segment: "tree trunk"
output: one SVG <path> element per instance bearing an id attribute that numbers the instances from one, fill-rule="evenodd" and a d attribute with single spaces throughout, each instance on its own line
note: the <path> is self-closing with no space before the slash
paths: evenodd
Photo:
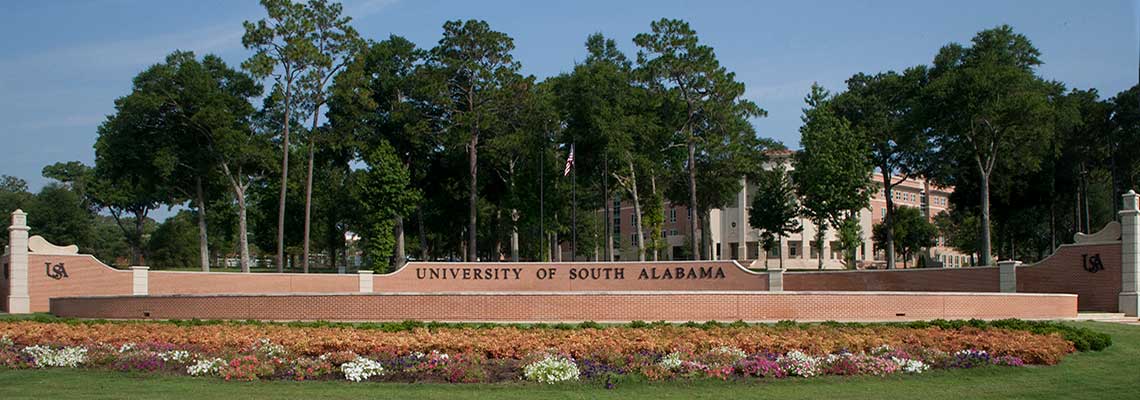
<path id="1" fill-rule="evenodd" d="M 416 211 L 417 213 L 418 234 L 420 242 L 421 250 L 421 261 L 428 261 L 430 253 L 429 254 L 428 243 L 426 233 L 424 225 L 424 219 L 422 207 L 418 207 Z"/>
<path id="2" fill-rule="evenodd" d="M 401 269 L 406 263 L 405 244 L 404 221 L 403 216 L 397 216 L 395 219 L 394 233 L 395 239 L 395 253 L 394 257 L 395 265 L 395 270 Z"/>
<path id="3" fill-rule="evenodd" d="M 468 196 L 469 208 L 468 239 L 466 261 L 471 262 L 477 261 L 477 234 L 476 230 L 477 224 L 477 154 L 478 134 L 473 128 L 469 145 L 469 198 Z"/>
<path id="4" fill-rule="evenodd" d="M 142 240 L 144 232 L 146 210 L 137 210 L 133 212 L 135 215 L 134 240 L 132 240 L 132 257 L 131 264 L 137 266 L 142 265 L 145 257 L 143 253 L 144 252 Z"/>
<path id="5" fill-rule="evenodd" d="M 283 272 L 284 264 L 284 240 L 286 197 L 288 176 L 288 159 L 290 151 L 289 145 L 290 127 L 290 120 L 291 82 L 287 80 L 284 101 L 285 105 L 284 110 L 283 137 L 282 150 L 283 148 L 282 169 L 282 174 L 279 195 L 279 207 L 277 232 L 276 267 L 278 273 Z"/>
<path id="6" fill-rule="evenodd" d="M 982 227 L 980 249 L 980 261 L 986 263 L 983 265 L 992 265 L 991 250 L 991 237 L 990 214 L 989 187 L 989 174 L 983 170 L 981 177 L 981 199 Z"/>
<path id="7" fill-rule="evenodd" d="M 659 261 L 660 251 L 661 245 L 660 240 L 666 240 L 665 234 L 663 234 L 656 240 L 654 240 L 653 247 L 653 261 Z M 652 198 L 658 201 L 656 183 L 656 176 L 651 174 L 650 179 Z M 660 209 L 662 212 L 662 226 L 657 226 L 653 227 L 655 231 L 663 228 L 664 222 L 664 208 L 662 202 L 659 201 Z"/>
<path id="8" fill-rule="evenodd" d="M 895 257 L 894 240 L 893 236 L 894 232 L 893 228 L 894 206 L 891 183 L 892 179 L 885 169 L 881 168 L 883 177 L 884 189 L 886 205 L 886 212 L 884 218 L 886 242 L 884 246 L 886 254 L 887 269 L 894 269 L 896 260 Z"/>
<path id="9" fill-rule="evenodd" d="M 246 273 L 250 272 L 250 259 L 248 239 L 247 216 L 247 209 L 244 189 L 239 186 L 235 186 L 235 192 L 237 199 L 238 210 L 239 250 L 241 271 Z"/>
<path id="10" fill-rule="evenodd" d="M 206 208 L 202 183 L 202 179 L 200 176 L 196 178 L 196 196 L 198 220 L 199 238 L 199 245 L 200 267 L 203 272 L 209 272 L 210 266 L 207 225 L 206 216 Z"/>
<path id="11" fill-rule="evenodd" d="M 697 214 L 695 209 L 697 205 L 696 190 L 695 142 L 692 138 L 688 142 L 688 171 L 689 201 L 689 211 L 690 245 L 692 248 L 694 259 L 698 260 L 702 259 L 700 255 L 696 234 L 696 220 Z M 702 236 L 708 235 L 703 233 Z"/>
<path id="12" fill-rule="evenodd" d="M 785 259 L 783 248 L 784 241 L 782 236 L 781 235 L 778 239 L 778 244 L 779 248 L 778 252 L 779 256 L 779 265 L 781 270 L 784 269 L 784 257 Z"/>
<path id="13" fill-rule="evenodd" d="M 302 255 L 301 260 L 303 274 L 309 272 L 310 245 L 311 217 L 312 182 L 313 178 L 314 160 L 313 161 L 314 151 L 314 138 L 310 137 L 308 149 L 307 172 L 305 196 L 305 206 L 303 230 Z"/>
<path id="14" fill-rule="evenodd" d="M 710 214 L 710 211 L 705 209 L 699 209 L 699 213 L 694 215 L 699 215 L 702 232 L 701 235 L 702 260 L 713 260 L 716 256 L 714 247 L 712 242 Z"/>
<path id="15" fill-rule="evenodd" d="M 519 262 L 519 245 L 518 224 L 518 220 L 520 215 L 518 209 L 511 209 L 511 235 L 510 242 L 511 262 Z"/>
<path id="16" fill-rule="evenodd" d="M 637 186 L 637 181 L 636 174 L 632 160 L 627 163 L 630 170 L 630 190 L 634 206 L 634 212 L 636 235 L 636 239 L 638 250 L 638 261 L 646 261 L 646 250 L 644 240 L 640 203 Z"/>
<path id="17" fill-rule="evenodd" d="M 613 213 L 620 215 L 620 210 L 613 210 L 613 203 L 608 182 L 609 173 L 608 170 L 608 157 L 603 157 L 603 199 L 604 205 L 603 209 L 604 213 L 603 217 L 605 229 L 604 234 L 604 260 L 610 262 L 614 261 L 613 232 L 614 228 L 613 221 Z"/>
<path id="18" fill-rule="evenodd" d="M 826 221 L 820 221 L 817 225 L 816 239 L 816 243 L 818 266 L 819 271 L 824 269 L 824 253 L 823 249 L 824 245 L 824 240 L 826 237 Z"/>

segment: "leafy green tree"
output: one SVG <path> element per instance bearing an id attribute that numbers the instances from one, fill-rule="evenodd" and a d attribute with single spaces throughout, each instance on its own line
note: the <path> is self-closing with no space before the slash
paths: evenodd
<path id="1" fill-rule="evenodd" d="M 871 75 L 858 73 L 847 80 L 848 89 L 834 99 L 836 112 L 850 123 L 851 129 L 868 140 L 871 162 L 881 173 L 881 183 L 886 203 L 885 224 L 885 241 L 881 244 L 886 251 L 887 268 L 894 268 L 895 264 L 893 225 L 889 222 L 894 218 L 895 206 L 892 193 L 895 186 L 909 179 L 924 175 L 923 170 L 928 166 L 929 140 L 924 130 L 913 120 L 917 118 L 912 111 L 917 106 L 926 77 L 926 67 L 914 67 L 901 74 L 892 71 Z"/>
<path id="2" fill-rule="evenodd" d="M 848 269 L 855 269 L 856 265 L 856 254 L 858 249 L 864 245 L 864 239 L 857 212 L 852 211 L 842 220 L 837 229 L 837 234 L 839 241 L 839 247 L 844 257 L 844 260 Z"/>
<path id="3" fill-rule="evenodd" d="M 680 20 L 662 19 L 651 23 L 651 32 L 635 35 L 634 42 L 639 48 L 638 57 L 639 71 L 650 90 L 675 102 L 680 106 L 667 121 L 673 121 L 667 128 L 680 134 L 688 152 L 686 166 L 688 174 L 688 198 L 683 203 L 694 209 L 694 218 L 690 218 L 690 246 L 695 250 L 699 248 L 697 241 L 698 191 L 698 152 L 716 158 L 715 150 L 697 147 L 726 143 L 725 137 L 737 134 L 743 127 L 739 121 L 767 114 L 751 101 L 743 99 L 744 85 L 735 80 L 735 75 L 720 65 L 711 46 L 700 44 L 696 32 L 685 22 Z M 712 175 L 733 176 L 720 171 L 712 171 Z M 708 251 L 702 254 L 695 251 L 699 258 L 708 258 Z"/>
<path id="4" fill-rule="evenodd" d="M 1140 181 L 1140 151 L 1140 83 L 1130 88 L 1117 94 L 1107 102 L 1110 107 L 1110 148 L 1112 152 L 1111 160 L 1114 184 L 1118 193 L 1114 196 L 1114 201 L 1118 201 L 1123 193 L 1130 189 L 1137 188 Z"/>
<path id="5" fill-rule="evenodd" d="M 363 160 L 369 167 L 359 178 L 356 188 L 357 197 L 362 206 L 364 223 L 360 233 L 365 243 L 364 250 L 367 258 L 378 273 L 386 272 L 396 246 L 394 232 L 397 218 L 412 211 L 419 200 L 420 192 L 409 186 L 410 177 L 407 169 L 391 147 L 382 142 L 363 155 Z"/>
<path id="6" fill-rule="evenodd" d="M 897 218 L 893 220 L 894 228 L 894 233 L 897 237 L 895 242 L 903 256 L 904 269 L 914 255 L 923 249 L 934 245 L 939 231 L 936 226 L 928 221 L 926 217 L 919 208 L 909 207 L 900 207 L 897 211 Z M 873 230 L 873 236 L 876 243 L 885 243 L 886 228 L 885 221 L 874 225 Z"/>
<path id="7" fill-rule="evenodd" d="M 944 46 L 935 58 L 930 74 L 931 79 L 925 93 L 923 114 L 931 126 L 934 146 L 940 149 L 943 164 L 971 165 L 979 178 L 981 230 L 981 262 L 991 264 L 991 235 L 990 186 L 994 171 L 1003 165 L 1022 171 L 1037 170 L 1050 138 L 1054 119 L 1048 97 L 1049 85 L 1035 75 L 1034 67 L 1041 64 L 1040 53 L 1025 36 L 1015 33 L 1011 27 L 1004 25 L 977 33 L 970 48 L 954 43 Z M 955 184 L 955 177 L 941 177 L 942 183 Z M 947 168 L 946 171 L 965 171 L 967 168 Z"/>
<path id="8" fill-rule="evenodd" d="M 6 227 L 10 222 L 10 213 L 18 209 L 27 209 L 34 200 L 33 195 L 29 193 L 27 183 L 25 180 L 9 175 L 0 175 L 0 212 L 4 213 L 0 216 L 0 220 L 5 227 L 0 229 L 0 245 L 4 245 L 8 243 L 8 231 Z"/>
<path id="9" fill-rule="evenodd" d="M 314 154 L 318 138 L 320 110 L 329 96 L 328 91 L 333 77 L 351 62 L 363 43 L 355 29 L 350 26 L 351 17 L 341 15 L 344 7 L 339 3 L 330 3 L 326 0 L 310 0 L 305 7 L 306 18 L 313 28 L 308 40 L 312 43 L 313 52 L 309 72 L 301 82 L 307 97 L 308 106 L 312 108 L 312 128 L 309 132 L 308 145 L 308 159 L 305 195 L 305 219 L 301 260 L 303 272 L 307 273 L 309 269 L 309 251 L 314 161 Z"/>
<path id="10" fill-rule="evenodd" d="M 850 129 L 849 124 L 834 111 L 828 92 L 818 84 L 814 84 L 805 100 L 808 106 L 804 111 L 803 125 L 800 129 L 802 150 L 795 155 L 795 169 L 791 174 L 803 208 L 803 212 L 816 226 L 816 242 L 819 255 L 819 269 L 823 268 L 824 241 L 829 224 L 838 228 L 849 211 L 866 208 L 870 198 L 869 181 L 872 165 L 867 155 L 869 151 L 866 139 Z"/>
<path id="11" fill-rule="evenodd" d="M 192 244 L 197 240 L 195 222 L 196 216 L 189 212 L 182 211 L 159 224 L 150 237 L 147 243 L 148 251 L 148 264 L 157 269 L 174 268 L 180 268 L 192 265 L 199 264 L 201 255 Z"/>
<path id="12" fill-rule="evenodd" d="M 757 189 L 753 195 L 752 204 L 748 211 L 749 225 L 760 230 L 760 238 L 763 249 L 767 252 L 780 245 L 781 239 L 791 234 L 802 232 L 803 227 L 799 219 L 801 208 L 796 197 L 795 189 L 789 179 L 788 173 L 783 166 L 777 166 L 772 169 L 763 171 L 757 174 Z M 780 268 L 783 269 L 784 253 L 780 251 Z M 765 257 L 765 267 L 769 266 Z"/>
<path id="13" fill-rule="evenodd" d="M 353 146 L 361 153 L 380 145 L 391 145 L 408 169 L 413 187 L 429 189 L 436 177 L 429 177 L 428 170 L 440 156 L 441 139 L 438 133 L 438 117 L 430 96 L 432 85 L 429 74 L 422 67 L 427 53 L 405 38 L 393 35 L 386 40 L 369 44 L 344 71 L 335 78 L 331 93 L 328 116 L 334 135 L 350 138 Z M 407 216 L 399 216 L 396 221 L 396 264 L 401 267 L 406 259 L 404 233 L 412 226 L 419 237 L 418 247 L 420 259 L 430 259 L 430 247 L 424 217 L 424 202 L 431 198 L 426 194 L 414 210 L 416 225 L 406 224 Z"/>
<path id="14" fill-rule="evenodd" d="M 298 84 L 312 67 L 319 52 L 310 39 L 315 29 L 309 10 L 305 5 L 288 0 L 262 0 L 261 4 L 266 9 L 267 18 L 255 22 L 243 21 L 244 33 L 241 41 L 245 47 L 256 52 L 241 65 L 258 79 L 273 76 L 280 96 L 274 98 L 282 102 L 282 153 L 281 182 L 278 186 L 280 191 L 278 206 L 276 253 L 275 261 L 278 272 L 283 272 L 284 262 L 286 192 L 289 171 L 290 131 L 294 120 L 291 114 L 296 107 Z"/>
<path id="15" fill-rule="evenodd" d="M 437 94 L 434 98 L 437 106 L 443 109 L 446 117 L 442 128 L 448 138 L 446 145 L 455 150 L 462 149 L 467 153 L 468 188 L 468 216 L 466 252 L 465 257 L 467 261 L 477 261 L 478 172 L 478 152 L 481 147 L 481 140 L 494 133 L 493 128 L 500 125 L 498 109 L 504 85 L 517 80 L 520 64 L 514 61 L 511 52 L 514 48 L 513 39 L 503 33 L 492 30 L 487 22 L 475 20 L 445 22 L 443 36 L 436 47 L 431 50 L 428 65 L 436 84 Z"/>
<path id="16" fill-rule="evenodd" d="M 96 156 L 93 177 L 86 185 L 94 204 L 107 210 L 117 222 L 132 250 L 131 263 L 136 265 L 142 261 L 145 250 L 145 227 L 149 212 L 162 204 L 177 204 L 182 202 L 178 190 L 174 187 L 178 182 L 171 178 L 186 160 L 179 157 L 184 143 L 176 139 L 179 134 L 185 132 L 183 121 L 167 117 L 179 111 L 177 104 L 172 104 L 163 93 L 170 75 L 169 63 L 152 66 L 134 78 L 131 93 L 115 101 L 115 113 L 111 115 L 99 126 L 95 149 Z M 172 58 L 180 57 L 178 52 Z"/>

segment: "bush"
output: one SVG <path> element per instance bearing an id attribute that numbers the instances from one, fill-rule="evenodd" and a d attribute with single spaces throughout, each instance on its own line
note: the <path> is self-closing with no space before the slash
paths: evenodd
<path id="1" fill-rule="evenodd" d="M 523 371 L 526 379 L 549 384 L 577 380 L 580 374 L 577 366 L 573 360 L 565 356 L 553 355 L 547 355 L 541 360 L 532 363 L 525 366 Z"/>

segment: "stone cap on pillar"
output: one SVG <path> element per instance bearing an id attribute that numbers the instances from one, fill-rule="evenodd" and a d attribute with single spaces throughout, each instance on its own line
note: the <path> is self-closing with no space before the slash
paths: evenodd
<path id="1" fill-rule="evenodd" d="M 1137 194 L 1134 190 L 1130 190 L 1122 196 L 1123 200 L 1121 213 L 1130 212 L 1140 212 L 1140 203 L 1137 202 L 1140 201 L 1140 194 Z"/>
<path id="2" fill-rule="evenodd" d="M 134 270 L 148 270 L 150 269 L 149 266 L 130 266 L 129 269 Z"/>
<path id="3" fill-rule="evenodd" d="M 359 269 L 358 274 L 374 274 L 374 271 L 370 270 L 360 270 Z"/>
<path id="4" fill-rule="evenodd" d="M 21 210 L 22 209 L 17 209 L 11 213 L 11 224 L 8 230 L 27 230 L 27 213 Z"/>

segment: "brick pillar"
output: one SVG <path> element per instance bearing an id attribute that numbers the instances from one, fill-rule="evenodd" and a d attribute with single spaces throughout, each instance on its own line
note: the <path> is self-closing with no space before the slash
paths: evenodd
<path id="1" fill-rule="evenodd" d="M 18 209 L 11 213 L 11 224 L 9 228 L 9 291 L 8 298 L 4 299 L 7 304 L 7 313 L 12 314 L 30 314 L 29 282 L 28 237 L 27 214 Z"/>
<path id="2" fill-rule="evenodd" d="M 1140 210 L 1137 202 L 1140 197 L 1135 191 L 1131 190 L 1123 196 L 1123 208 L 1119 213 L 1122 229 L 1122 272 L 1122 285 L 1119 297 L 1119 312 L 1123 312 L 1127 316 L 1136 317 L 1140 308 L 1140 297 L 1137 292 L 1140 287 L 1140 250 Z"/>
<path id="3" fill-rule="evenodd" d="M 776 292 L 783 292 L 783 282 L 784 270 L 777 266 L 773 268 L 769 268 L 767 273 L 768 279 L 769 291 Z"/>
<path id="4" fill-rule="evenodd" d="M 998 261 L 999 275 L 999 290 L 1003 293 L 1015 293 L 1017 288 L 1016 279 L 1016 262 L 1012 260 Z"/>
<path id="5" fill-rule="evenodd" d="M 374 276 L 373 271 L 367 270 L 358 271 L 359 283 L 359 292 L 364 293 L 373 293 L 373 286 Z"/>
<path id="6" fill-rule="evenodd" d="M 131 266 L 130 269 L 132 272 L 132 295 L 144 296 L 149 294 L 148 277 L 149 266 Z"/>

